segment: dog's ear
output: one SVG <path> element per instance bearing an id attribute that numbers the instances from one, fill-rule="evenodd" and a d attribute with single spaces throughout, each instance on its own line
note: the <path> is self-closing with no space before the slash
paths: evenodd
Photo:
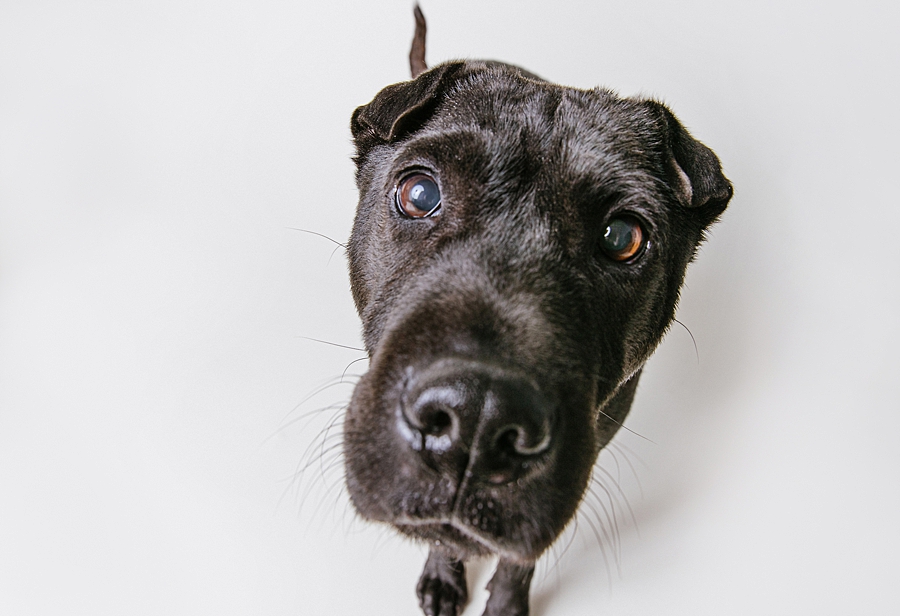
<path id="1" fill-rule="evenodd" d="M 443 64 L 423 73 L 413 80 L 391 85 L 381 90 L 371 102 L 356 109 L 351 117 L 351 129 L 357 151 L 358 160 L 363 158 L 368 151 L 376 145 L 396 142 L 418 129 L 429 119 L 440 102 L 444 93 L 457 80 L 465 64 L 461 62 Z"/>
<path id="2" fill-rule="evenodd" d="M 731 183 L 722 172 L 720 161 L 713 151 L 692 137 L 670 110 L 663 104 L 653 101 L 651 103 L 662 117 L 668 158 L 666 170 L 670 184 L 675 190 L 684 206 L 693 209 L 710 222 L 723 212 L 732 196 L 733 190 Z"/>

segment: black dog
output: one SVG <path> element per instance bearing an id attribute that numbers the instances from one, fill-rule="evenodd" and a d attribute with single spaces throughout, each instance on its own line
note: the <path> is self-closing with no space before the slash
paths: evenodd
<path id="1" fill-rule="evenodd" d="M 585 492 L 597 455 L 617 431 L 629 410 L 642 367 L 671 324 L 684 274 L 707 228 L 723 211 L 733 192 L 714 153 L 690 136 L 667 107 L 653 100 L 620 98 L 605 89 L 581 90 L 548 83 L 515 66 L 483 61 L 449 62 L 425 71 L 424 22 L 417 8 L 417 29 L 411 59 L 414 80 L 389 86 L 351 116 L 360 199 L 349 248 L 352 291 L 362 322 L 371 368 L 357 385 L 345 419 L 344 444 L 347 487 L 358 513 L 430 544 L 430 554 L 417 588 L 421 606 L 428 616 L 457 615 L 468 601 L 463 562 L 474 555 L 499 554 L 499 566 L 490 583 L 486 615 L 526 614 L 534 562 L 570 521 Z"/>

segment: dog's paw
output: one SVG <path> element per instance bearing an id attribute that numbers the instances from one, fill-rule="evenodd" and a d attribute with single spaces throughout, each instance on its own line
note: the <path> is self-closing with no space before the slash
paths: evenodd
<path id="1" fill-rule="evenodd" d="M 438 554 L 431 552 L 417 586 L 417 593 L 420 606 L 426 616 L 458 616 L 463 610 L 468 600 L 468 595 L 463 562 L 456 560 L 450 560 Z"/>
<path id="2" fill-rule="evenodd" d="M 458 616 L 462 611 L 467 601 L 467 592 L 464 581 L 462 587 L 454 581 L 441 578 L 435 578 L 423 575 L 417 587 L 420 606 L 426 616 Z"/>

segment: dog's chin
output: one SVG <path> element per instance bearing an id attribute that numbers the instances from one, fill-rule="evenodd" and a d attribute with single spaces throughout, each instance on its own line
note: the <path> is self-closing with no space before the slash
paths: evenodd
<path id="1" fill-rule="evenodd" d="M 549 499 L 549 486 L 554 483 L 553 477 L 538 477 L 539 486 L 527 481 L 514 493 L 504 493 L 504 488 L 487 488 L 480 486 L 457 493 L 458 485 L 447 479 L 426 484 L 418 483 L 388 485 L 382 481 L 362 487 L 355 472 L 348 473 L 348 486 L 352 504 L 360 516 L 368 520 L 389 525 L 404 535 L 464 558 L 497 555 L 514 562 L 533 562 L 553 543 L 575 511 L 581 491 L 575 486 L 564 498 Z M 405 474 L 399 469 L 393 476 Z M 350 463 L 351 469 L 358 469 L 357 465 Z M 539 501 L 544 507 L 534 507 Z"/>
<path id="2" fill-rule="evenodd" d="M 403 517 L 392 524 L 396 529 L 403 534 L 428 543 L 432 545 L 443 546 L 459 553 L 484 556 L 504 551 L 494 537 L 484 534 L 456 520 L 450 519 L 416 519 Z"/>
<path id="3" fill-rule="evenodd" d="M 441 519 L 418 519 L 402 517 L 392 524 L 400 533 L 438 548 L 442 548 L 467 557 L 484 557 L 498 555 L 507 560 L 526 563 L 535 561 L 543 550 L 536 552 L 525 550 L 521 544 L 508 542 L 498 537 L 453 518 Z"/>

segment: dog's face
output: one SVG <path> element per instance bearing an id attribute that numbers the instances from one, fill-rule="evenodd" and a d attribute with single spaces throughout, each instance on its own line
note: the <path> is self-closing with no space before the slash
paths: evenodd
<path id="1" fill-rule="evenodd" d="M 683 276 L 707 226 L 724 210 L 732 191 L 713 152 L 690 137 L 664 105 L 648 100 L 623 99 L 603 90 L 584 91 L 545 83 L 512 66 L 480 62 L 456 62 L 439 66 L 411 81 L 388 87 L 353 114 L 352 128 L 356 145 L 360 201 L 349 249 L 352 288 L 372 363 L 357 386 L 345 419 L 344 446 L 348 487 L 354 505 L 364 517 L 389 523 L 407 534 L 443 544 L 462 556 L 495 551 L 512 560 L 532 561 L 550 545 L 571 518 L 585 490 L 598 452 L 614 435 L 629 408 L 640 370 L 672 321 Z"/>

